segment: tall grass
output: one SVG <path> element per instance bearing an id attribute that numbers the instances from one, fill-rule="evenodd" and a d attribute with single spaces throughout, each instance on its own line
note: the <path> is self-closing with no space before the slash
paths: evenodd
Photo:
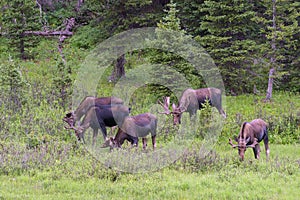
<path id="1" fill-rule="evenodd" d="M 288 144 L 296 143 L 300 144 L 300 128 L 299 124 L 300 120 L 299 114 L 300 110 L 300 95 L 287 92 L 277 92 L 273 97 L 273 101 L 266 103 L 263 101 L 264 96 L 250 95 L 244 95 L 233 97 L 227 97 L 227 101 L 226 110 L 228 118 L 227 117 L 226 122 L 223 128 L 222 135 L 220 141 L 226 140 L 229 136 L 231 137 L 238 134 L 241 124 L 245 121 L 250 121 L 256 118 L 260 118 L 264 120 L 268 123 L 269 127 L 269 138 L 271 143 Z"/>
<path id="2" fill-rule="evenodd" d="M 118 199 L 131 198 L 140 199 L 227 199 L 297 199 L 299 183 L 298 178 L 300 174 L 300 161 L 299 130 L 297 114 L 299 107 L 299 96 L 287 93 L 276 93 L 272 103 L 264 103 L 260 101 L 261 96 L 246 95 L 235 97 L 227 97 L 226 111 L 228 116 L 217 142 L 209 152 L 203 153 L 202 149 L 203 131 L 207 130 L 208 126 L 200 126 L 208 119 L 200 117 L 209 113 L 198 112 L 199 127 L 194 129 L 188 115 L 184 113 L 184 120 L 190 124 L 186 130 L 195 136 L 182 152 L 180 157 L 164 167 L 148 173 L 138 173 L 132 174 L 109 168 L 107 164 L 101 162 L 87 151 L 84 145 L 80 144 L 71 132 L 64 130 L 62 119 L 65 113 L 54 104 L 43 103 L 19 113 L 12 113 L 5 106 L 1 106 L 0 153 L 0 199 L 71 199 Z M 228 138 L 238 134 L 240 124 L 244 121 L 248 121 L 258 117 L 265 119 L 270 125 L 270 160 L 266 162 L 265 152 L 262 144 L 261 160 L 255 160 L 251 150 L 247 150 L 244 163 L 239 161 L 237 151 L 233 149 L 227 144 Z M 163 115 L 158 117 L 164 120 L 158 127 L 161 131 L 157 138 L 157 142 L 159 149 L 165 147 L 173 142 L 175 129 L 172 124 L 172 117 Z M 125 156 L 123 161 L 127 161 Z"/>

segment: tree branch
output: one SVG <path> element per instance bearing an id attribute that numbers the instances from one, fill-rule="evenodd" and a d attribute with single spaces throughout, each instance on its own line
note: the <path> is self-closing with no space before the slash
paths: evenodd
<path id="1" fill-rule="evenodd" d="M 25 35 L 29 36 L 28 35 L 44 36 L 50 36 L 48 37 L 55 36 L 64 36 L 69 37 L 73 35 L 73 32 L 72 32 L 68 30 L 63 30 L 65 31 L 25 31 L 24 34 Z"/>

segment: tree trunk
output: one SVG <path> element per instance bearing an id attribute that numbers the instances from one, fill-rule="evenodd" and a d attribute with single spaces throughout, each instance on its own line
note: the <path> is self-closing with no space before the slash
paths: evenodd
<path id="1" fill-rule="evenodd" d="M 269 74 L 268 87 L 265 101 L 270 101 L 272 97 L 273 83 L 273 79 L 275 71 L 276 55 L 276 36 L 277 38 L 276 31 L 277 30 L 276 23 L 276 0 L 272 0 L 272 9 L 273 15 L 272 22 L 273 26 L 272 29 L 273 29 L 271 45 L 272 50 L 271 63 L 271 67 L 269 71 Z"/>
<path id="2" fill-rule="evenodd" d="M 125 55 L 124 53 L 123 55 L 118 58 L 115 65 L 114 64 L 114 68 L 112 73 L 110 77 L 109 76 L 109 81 L 111 82 L 115 82 L 120 78 L 123 76 L 125 76 L 125 68 L 124 66 L 126 62 Z"/>
<path id="3" fill-rule="evenodd" d="M 275 72 L 275 68 L 273 67 L 272 67 L 269 72 L 268 88 L 267 90 L 266 101 L 270 101 L 272 97 L 273 83 L 273 77 Z"/>
<path id="4" fill-rule="evenodd" d="M 28 36 L 27 35 L 44 36 L 47 36 L 45 37 L 50 36 L 48 37 L 55 36 L 66 36 L 66 37 L 74 35 L 72 34 L 74 33 L 68 30 L 64 30 L 62 31 L 26 31 L 25 30 L 24 35 Z"/>

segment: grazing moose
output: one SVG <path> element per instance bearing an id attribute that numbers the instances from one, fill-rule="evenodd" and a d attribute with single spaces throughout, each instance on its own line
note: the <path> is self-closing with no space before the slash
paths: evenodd
<path id="1" fill-rule="evenodd" d="M 103 147 L 110 146 L 111 148 L 120 147 L 123 143 L 125 139 L 126 139 L 132 143 L 132 144 L 137 146 L 137 142 L 138 142 L 137 138 L 142 136 L 143 149 L 145 150 L 147 145 L 147 141 L 146 136 L 150 133 L 151 133 L 152 143 L 154 151 L 156 147 L 156 137 L 157 121 L 157 117 L 154 115 L 150 113 L 144 113 L 134 116 L 130 116 L 126 117 L 121 128 L 119 128 L 118 132 L 115 138 L 111 138 L 104 143 Z"/>
<path id="2" fill-rule="evenodd" d="M 124 119 L 129 115 L 129 109 L 127 106 L 121 105 L 115 105 L 117 106 L 107 107 L 100 107 L 94 106 L 89 109 L 79 127 L 74 127 L 75 125 L 75 121 L 73 116 L 69 116 L 67 115 L 64 119 L 69 125 L 71 127 L 66 127 L 67 129 L 71 129 L 75 130 L 75 133 L 79 140 L 83 140 L 85 143 L 84 139 L 84 135 L 83 135 L 87 128 L 91 127 L 93 130 L 93 147 L 95 143 L 97 135 L 98 135 L 98 129 L 101 129 L 104 139 L 105 142 L 107 138 L 106 126 L 108 127 L 112 127 L 114 126 L 123 124 Z"/>
<path id="3" fill-rule="evenodd" d="M 138 137 L 135 137 L 128 134 L 123 131 L 119 128 L 117 133 L 115 137 L 111 137 L 108 139 L 103 143 L 102 148 L 104 148 L 110 146 L 111 149 L 116 148 L 120 148 L 123 144 L 125 140 L 129 141 L 130 142 L 132 146 L 138 146 Z"/>
<path id="4" fill-rule="evenodd" d="M 217 108 L 217 109 L 221 115 L 225 118 L 226 118 L 226 114 L 222 108 L 222 97 L 221 99 L 222 94 L 221 90 L 216 88 L 203 88 L 195 90 L 191 89 L 186 89 L 183 93 L 179 101 L 179 103 L 177 107 L 173 102 L 172 108 L 173 110 L 174 111 L 170 112 L 169 107 L 169 97 L 164 98 L 164 103 L 159 102 L 163 107 L 165 111 L 163 114 L 172 114 L 173 116 L 173 123 L 174 125 L 182 123 L 181 122 L 181 117 L 183 112 L 189 112 L 190 117 L 192 117 L 196 114 L 197 110 L 198 110 L 203 108 L 202 104 L 205 103 L 206 98 L 208 100 L 210 105 Z"/>
<path id="5" fill-rule="evenodd" d="M 238 151 L 240 159 L 240 160 L 244 161 L 244 156 L 246 149 L 250 147 L 253 148 L 254 155 L 256 159 L 259 159 L 260 155 L 260 149 L 259 142 L 264 141 L 267 159 L 269 158 L 269 154 L 270 150 L 269 149 L 268 142 L 267 123 L 261 119 L 254 119 L 253 121 L 249 122 L 244 122 L 241 127 L 240 132 L 236 140 L 238 143 L 237 145 L 233 144 L 231 139 L 229 139 L 229 144 L 234 148 L 238 147 Z"/>
<path id="6" fill-rule="evenodd" d="M 101 97 L 99 98 L 91 96 L 89 96 L 82 100 L 82 101 L 78 107 L 74 112 L 67 113 L 65 118 L 63 119 L 69 118 L 73 118 L 73 119 L 75 123 L 79 121 L 83 115 L 85 115 L 88 110 L 92 107 L 94 106 L 103 107 L 115 105 L 123 105 L 123 100 L 119 98 L 115 97 Z M 74 124 L 68 124 L 71 126 Z"/>

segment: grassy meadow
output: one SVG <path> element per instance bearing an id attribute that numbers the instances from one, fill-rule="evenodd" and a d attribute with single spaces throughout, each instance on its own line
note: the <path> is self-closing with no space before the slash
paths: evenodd
<path id="1" fill-rule="evenodd" d="M 45 142 L 38 142 L 41 140 L 28 135 L 27 139 L 18 136 L 18 142 L 13 141 L 16 135 L 0 141 L 0 199 L 298 199 L 300 184 L 300 132 L 298 111 L 300 107 L 299 94 L 283 93 L 275 93 L 272 102 L 265 103 L 261 101 L 265 96 L 253 95 L 230 96 L 226 97 L 226 111 L 228 116 L 216 143 L 209 153 L 203 157 L 200 149 L 201 137 L 196 137 L 195 141 L 188 145 L 187 149 L 176 162 L 154 172 L 138 173 L 124 173 L 107 168 L 102 163 L 86 152 L 82 144 L 78 144 L 73 134 L 67 134 L 61 121 L 64 112 L 58 110 L 50 112 L 50 117 L 59 118 L 53 121 L 54 125 L 48 125 L 49 121 L 44 123 L 47 129 L 38 129 L 44 131 L 58 129 L 56 133 L 47 137 Z M 259 117 L 269 122 L 270 150 L 270 160 L 266 162 L 265 150 L 261 143 L 261 160 L 255 160 L 251 149 L 246 151 L 244 163 L 239 161 L 237 150 L 231 148 L 228 144 L 228 138 L 237 135 L 241 123 Z M 161 132 L 157 139 L 157 146 L 163 146 L 166 141 Z M 46 105 L 42 105 L 39 109 L 50 110 Z M 14 124 L 22 130 L 20 126 L 16 120 Z M 36 144 L 32 147 L 27 144 Z M 7 124 L 2 126 L 8 128 Z"/>
<path id="2" fill-rule="evenodd" d="M 272 155 L 270 160 L 267 164 L 264 159 L 258 161 L 248 157 L 245 162 L 241 163 L 238 161 L 228 148 L 222 147 L 222 154 L 211 156 L 200 162 L 194 164 L 200 166 L 190 166 L 185 168 L 177 164 L 152 173 L 138 174 L 119 174 L 112 171 L 99 169 L 94 175 L 90 174 L 91 169 L 86 169 L 76 175 L 74 174 L 69 175 L 64 173 L 61 169 L 51 169 L 35 174 L 0 176 L 1 199 L 297 199 L 299 194 L 299 145 L 272 145 Z M 81 160 L 73 161 L 77 164 L 73 168 L 85 167 L 78 163 L 86 161 L 86 158 Z M 98 177 L 99 172 L 103 173 L 103 177 Z"/>

